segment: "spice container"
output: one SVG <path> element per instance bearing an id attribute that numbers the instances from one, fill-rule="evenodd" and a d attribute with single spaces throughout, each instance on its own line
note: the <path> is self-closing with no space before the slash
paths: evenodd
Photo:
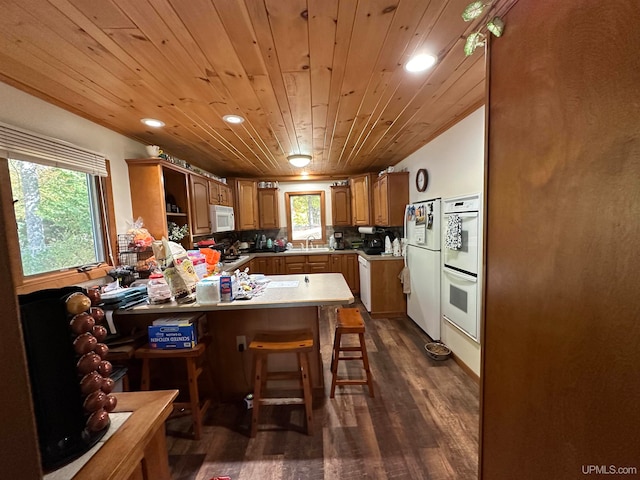
<path id="1" fill-rule="evenodd" d="M 164 277 L 161 273 L 155 273 L 150 275 L 149 281 L 147 285 L 147 289 L 149 300 L 149 302 L 154 304 L 165 303 L 171 301 L 171 290 Z"/>

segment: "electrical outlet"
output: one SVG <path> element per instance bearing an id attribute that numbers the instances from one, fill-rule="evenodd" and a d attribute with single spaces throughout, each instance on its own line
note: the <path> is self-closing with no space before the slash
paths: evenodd
<path id="1" fill-rule="evenodd" d="M 236 343 L 237 351 L 241 352 L 245 351 L 247 347 L 246 342 L 246 336 L 242 335 L 243 336 L 236 336 Z"/>

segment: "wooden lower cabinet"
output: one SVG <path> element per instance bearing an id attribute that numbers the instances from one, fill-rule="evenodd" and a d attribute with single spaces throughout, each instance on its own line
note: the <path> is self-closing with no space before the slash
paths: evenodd
<path id="1" fill-rule="evenodd" d="M 285 273 L 288 274 L 324 273 L 331 272 L 330 257 L 329 255 L 300 255 L 290 256 L 288 255 L 284 257 Z"/>
<path id="2" fill-rule="evenodd" d="M 288 255 L 290 254 L 267 256 L 268 255 L 255 257 L 248 264 L 251 273 L 261 273 L 266 275 L 289 274 L 330 273 L 342 273 L 346 281 L 352 292 L 359 293 L 359 275 L 357 258 L 357 254 L 352 254 L 315 255 Z"/>
<path id="3" fill-rule="evenodd" d="M 284 258 L 277 256 L 265 256 L 263 257 L 256 257 L 250 261 L 249 267 L 250 269 L 250 273 L 261 273 L 267 275 L 283 274 L 286 273 L 284 265 Z"/>
<path id="4" fill-rule="evenodd" d="M 403 291 L 399 276 L 404 267 L 404 262 L 402 258 L 390 260 L 374 260 L 370 261 L 371 288 L 371 317 L 381 317 L 396 316 L 406 314 L 406 297 Z"/>
<path id="5" fill-rule="evenodd" d="M 331 271 L 337 273 L 342 273 L 348 285 L 353 293 L 359 293 L 359 274 L 357 254 L 353 253 L 354 254 L 335 254 L 331 255 Z"/>

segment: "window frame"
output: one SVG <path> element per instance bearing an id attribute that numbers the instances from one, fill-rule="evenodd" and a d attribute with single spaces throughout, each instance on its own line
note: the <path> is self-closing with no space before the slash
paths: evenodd
<path id="1" fill-rule="evenodd" d="M 291 205 L 291 197 L 309 195 L 320 195 L 321 234 L 321 238 L 317 239 L 314 239 L 314 242 L 320 242 L 323 244 L 327 244 L 326 227 L 326 213 L 325 190 L 316 190 L 314 191 L 293 191 L 285 192 L 285 204 L 286 212 L 287 232 L 287 236 L 290 242 L 294 243 L 293 236 L 291 214 L 292 214 Z M 302 240 L 296 240 L 297 242 Z"/>
<path id="2" fill-rule="evenodd" d="M 105 277 L 112 268 L 114 250 L 117 246 L 116 240 L 115 217 L 110 171 L 110 163 L 106 160 L 107 177 L 94 176 L 93 181 L 97 183 L 98 201 L 102 224 L 102 241 L 105 259 L 107 263 L 85 272 L 78 272 L 75 268 L 64 271 L 49 272 L 30 276 L 25 276 L 22 269 L 22 264 L 18 234 L 13 202 L 8 158 L 0 157 L 0 213 L 8 246 L 9 266 L 16 290 L 16 294 L 24 294 L 47 288 L 56 288 L 88 282 Z"/>

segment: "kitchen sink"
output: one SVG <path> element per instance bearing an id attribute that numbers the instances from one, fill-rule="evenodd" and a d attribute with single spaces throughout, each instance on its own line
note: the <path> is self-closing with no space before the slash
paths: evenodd
<path id="1" fill-rule="evenodd" d="M 330 248 L 326 247 L 319 247 L 317 248 L 296 248 L 288 250 L 287 250 L 283 253 L 290 254 L 307 254 L 312 253 L 331 252 Z"/>

